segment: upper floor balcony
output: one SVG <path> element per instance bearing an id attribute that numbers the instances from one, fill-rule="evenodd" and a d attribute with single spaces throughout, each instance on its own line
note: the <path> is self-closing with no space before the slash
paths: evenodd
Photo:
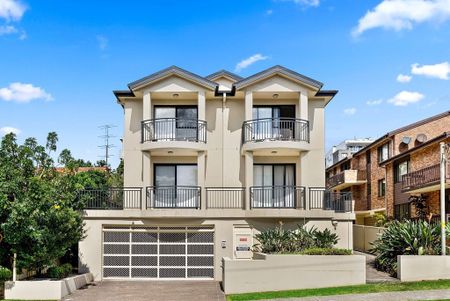
<path id="1" fill-rule="evenodd" d="M 282 117 L 276 117 L 272 118 L 267 118 L 244 121 L 242 129 L 243 145 L 243 150 L 252 150 L 254 151 L 268 149 L 299 149 L 303 150 L 307 149 L 310 141 L 310 135 L 309 122 L 306 120 L 294 118 Z"/>
<path id="2" fill-rule="evenodd" d="M 101 190 L 83 190 L 78 193 L 79 200 L 84 203 L 85 209 L 92 215 L 98 216 L 109 215 L 113 216 L 118 210 L 122 212 L 117 214 L 127 214 L 144 215 L 154 217 L 203 217 L 211 216 L 216 217 L 297 217 L 301 216 L 310 217 L 332 217 L 334 213 L 352 213 L 352 194 L 348 192 L 332 192 L 320 187 L 312 187 L 308 189 L 301 186 L 286 185 L 284 186 L 253 186 L 249 188 L 249 201 L 245 198 L 247 188 L 243 187 L 209 187 L 203 188 L 199 186 L 151 186 L 144 189 L 132 187 L 120 188 L 113 188 Z"/>
<path id="3" fill-rule="evenodd" d="M 436 191 L 440 189 L 440 164 L 436 164 L 416 171 L 410 172 L 402 176 L 401 189 L 402 192 L 415 193 L 421 193 L 433 191 Z M 445 169 L 446 170 L 445 177 L 445 188 L 450 188 L 450 165 L 448 162 Z"/>
<path id="4" fill-rule="evenodd" d="M 355 185 L 360 185 L 366 183 L 366 170 L 345 170 L 327 179 L 326 184 L 327 188 L 336 190 L 340 190 Z"/>
<path id="5" fill-rule="evenodd" d="M 174 149 L 181 149 L 202 150 L 206 149 L 207 134 L 206 121 L 196 119 L 182 118 L 157 118 L 153 119 L 145 120 L 141 122 L 141 141 L 143 145 L 143 150 Z"/>

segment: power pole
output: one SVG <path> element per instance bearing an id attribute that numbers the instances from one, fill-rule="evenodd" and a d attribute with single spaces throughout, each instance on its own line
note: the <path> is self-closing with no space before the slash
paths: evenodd
<path id="1" fill-rule="evenodd" d="M 97 146 L 101 149 L 105 149 L 105 154 L 100 156 L 100 157 L 104 158 L 106 165 L 107 168 L 109 166 L 109 158 L 113 156 L 115 156 L 110 153 L 110 149 L 116 147 L 115 145 L 110 143 L 110 139 L 115 137 L 117 137 L 110 134 L 110 129 L 116 127 L 115 125 L 106 124 L 98 127 L 105 133 L 102 135 L 97 137 L 104 139 L 104 144 Z"/>

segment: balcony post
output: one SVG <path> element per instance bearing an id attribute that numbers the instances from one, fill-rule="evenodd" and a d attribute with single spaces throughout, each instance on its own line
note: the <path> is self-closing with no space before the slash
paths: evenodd
<path id="1" fill-rule="evenodd" d="M 253 118 L 253 95 L 252 91 L 245 91 L 245 116 L 244 120 L 252 120 Z"/>
<path id="2" fill-rule="evenodd" d="M 141 209 L 144 210 L 147 208 L 147 200 L 146 189 L 148 186 L 152 186 L 152 175 L 151 160 L 151 156 L 149 152 L 142 152 L 143 157 L 142 160 L 142 171 L 143 187 L 142 194 Z"/>
<path id="3" fill-rule="evenodd" d="M 206 194 L 205 183 L 205 179 L 206 173 L 205 175 L 206 165 L 206 153 L 203 151 L 199 152 L 198 151 L 197 162 L 197 170 L 198 174 L 197 185 L 201 187 L 200 204 L 200 209 L 204 210 L 205 208 L 206 210 Z"/>
<path id="4" fill-rule="evenodd" d="M 151 95 L 149 90 L 145 90 L 143 94 L 143 120 L 151 119 L 152 117 L 152 112 L 151 99 Z"/>
<path id="5" fill-rule="evenodd" d="M 205 95 L 205 91 L 198 91 L 198 119 L 201 120 L 206 120 L 206 104 Z"/>
<path id="6" fill-rule="evenodd" d="M 245 194 L 244 207 L 245 211 L 250 209 L 250 201 L 251 203 L 250 194 L 250 187 L 253 186 L 253 153 L 248 151 L 246 152 L 245 153 L 245 185 L 246 189 Z"/>

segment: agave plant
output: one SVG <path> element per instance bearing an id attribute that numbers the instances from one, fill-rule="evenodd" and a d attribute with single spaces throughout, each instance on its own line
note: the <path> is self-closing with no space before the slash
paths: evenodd
<path id="1" fill-rule="evenodd" d="M 391 222 L 379 238 L 374 241 L 371 251 L 376 255 L 375 264 L 378 269 L 385 271 L 395 276 L 397 269 L 397 255 L 437 255 L 441 253 L 440 228 L 440 224 L 430 224 L 424 220 L 413 221 L 407 220 L 402 222 L 396 221 Z"/>
<path id="2" fill-rule="evenodd" d="M 337 234 L 333 233 L 327 228 L 325 230 L 321 231 L 316 231 L 314 237 L 315 247 L 320 248 L 328 249 L 333 247 L 337 243 L 339 239 Z"/>
<path id="3" fill-rule="evenodd" d="M 259 244 L 255 245 L 255 249 L 261 252 L 268 253 L 281 253 L 294 252 L 293 247 L 294 249 L 293 242 L 293 236 L 291 231 L 283 229 L 281 225 L 273 229 L 268 229 L 254 236 L 258 240 Z"/>

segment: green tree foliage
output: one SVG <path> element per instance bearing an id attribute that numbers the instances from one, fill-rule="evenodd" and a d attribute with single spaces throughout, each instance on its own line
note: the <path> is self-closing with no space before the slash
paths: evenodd
<path id="1" fill-rule="evenodd" d="M 19 145 L 14 134 L 7 134 L 2 140 L 0 148 L 0 265 L 11 266 L 11 258 L 13 253 L 17 253 L 18 267 L 40 270 L 42 268 L 53 263 L 67 252 L 69 248 L 83 238 L 83 223 L 81 213 L 84 204 L 76 202 L 76 181 L 73 173 L 60 173 L 56 172 L 51 154 L 56 151 L 58 138 L 55 132 L 48 134 L 46 145 L 40 146 L 34 138 L 29 138 L 24 141 L 23 145 Z M 70 166 L 70 152 L 64 150 L 58 159 Z"/>

